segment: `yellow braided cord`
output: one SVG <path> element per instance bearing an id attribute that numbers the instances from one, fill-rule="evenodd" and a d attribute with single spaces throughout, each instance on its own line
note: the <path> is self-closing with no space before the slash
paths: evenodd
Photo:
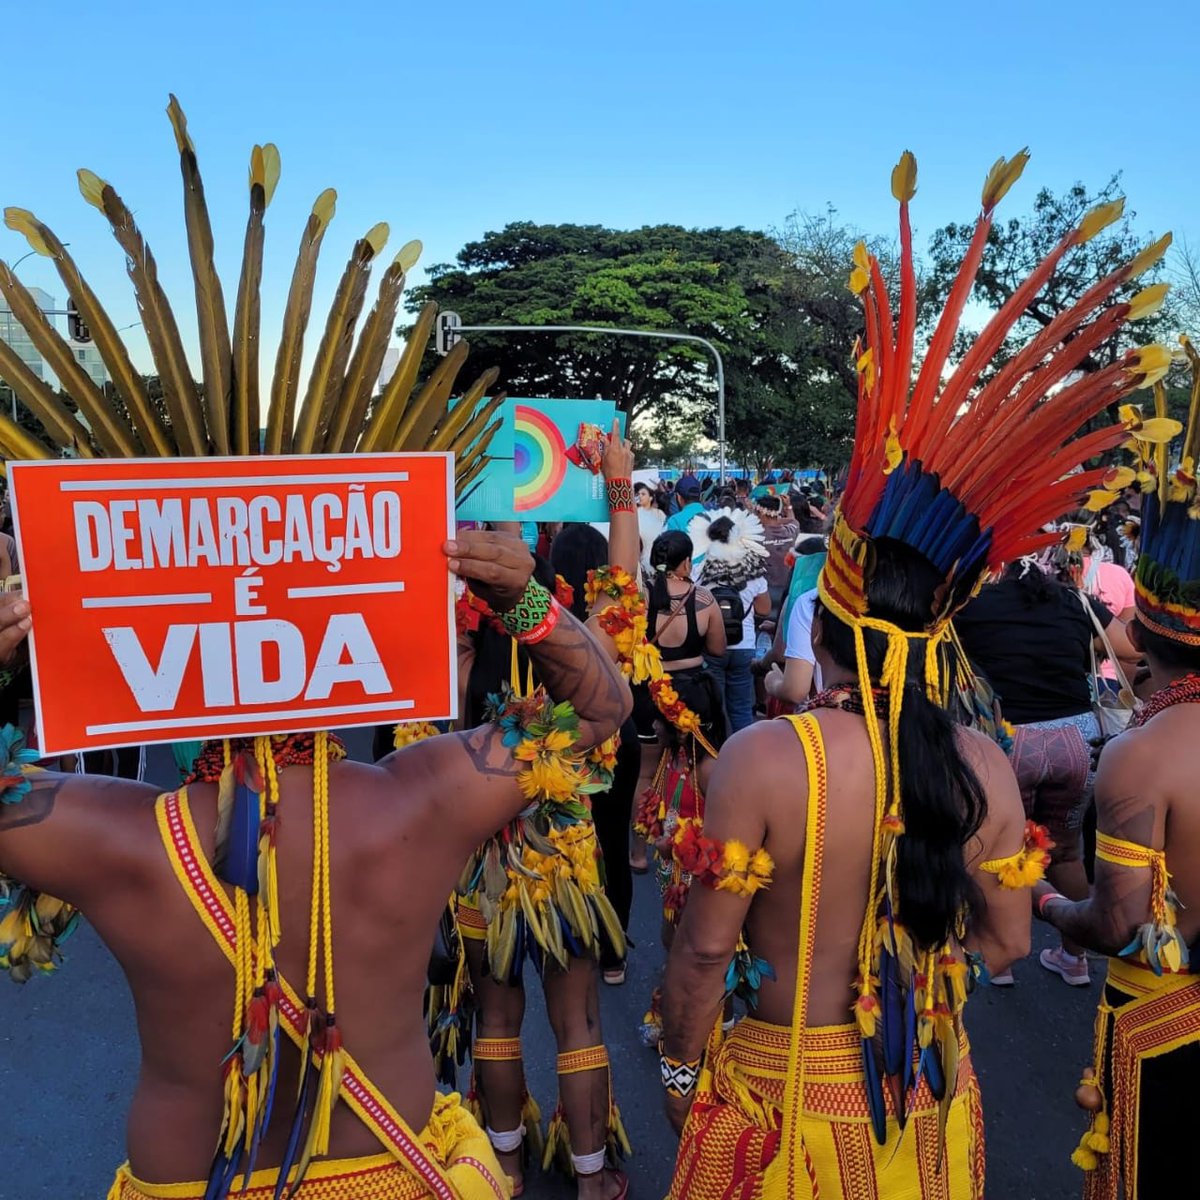
<path id="1" fill-rule="evenodd" d="M 884 758 L 881 735 L 874 703 L 865 703 L 865 719 L 872 756 L 875 782 L 875 809 L 868 899 L 859 941 L 859 958 L 860 972 L 864 981 L 869 979 L 876 919 L 879 878 L 882 824 L 885 813 L 887 794 L 887 767 Z M 870 694 L 870 676 L 862 624 L 857 621 L 853 626 L 857 667 L 860 681 L 865 681 L 865 690 Z"/>
<path id="2" fill-rule="evenodd" d="M 334 952 L 332 932 L 331 862 L 329 828 L 328 734 L 322 730 L 315 735 L 314 744 L 315 757 L 314 804 L 320 813 L 321 837 L 321 856 L 322 916 L 325 966 L 326 1012 L 333 1015 L 336 1011 L 334 983 Z"/>
<path id="3" fill-rule="evenodd" d="M 317 796 L 319 789 L 318 778 L 321 744 L 314 737 L 313 786 L 314 790 L 313 809 L 313 859 L 310 904 L 309 955 L 306 976 L 306 999 L 315 997 L 320 946 L 321 918 L 321 820 Z"/>
<path id="4" fill-rule="evenodd" d="M 282 930 L 281 913 L 279 896 L 276 847 L 271 845 L 268 857 L 268 877 L 271 902 L 268 912 L 270 923 L 271 945 L 272 949 L 280 942 Z M 277 767 L 270 740 L 266 739 L 265 756 L 265 778 L 268 801 L 278 810 L 280 799 L 280 791 Z"/>

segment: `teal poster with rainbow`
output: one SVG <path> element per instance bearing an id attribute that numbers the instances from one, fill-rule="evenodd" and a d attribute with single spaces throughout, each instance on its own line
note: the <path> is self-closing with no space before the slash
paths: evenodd
<path id="1" fill-rule="evenodd" d="M 455 514 L 462 521 L 494 521 L 498 520 L 603 522 L 609 519 L 603 477 L 572 461 L 571 451 L 577 441 L 581 425 L 590 424 L 608 432 L 617 413 L 615 402 L 509 398 L 502 408 L 502 424 L 488 450 L 493 459 L 460 500 Z"/>

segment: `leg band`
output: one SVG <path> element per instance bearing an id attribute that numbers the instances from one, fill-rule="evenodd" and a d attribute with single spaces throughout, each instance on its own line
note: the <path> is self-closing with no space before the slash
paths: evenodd
<path id="1" fill-rule="evenodd" d="M 579 1155 L 571 1154 L 571 1161 L 576 1174 L 580 1176 L 587 1176 L 594 1175 L 603 1170 L 606 1164 L 606 1150 L 602 1149 L 591 1154 Z"/>
<path id="2" fill-rule="evenodd" d="M 604 1044 L 558 1054 L 557 1060 L 557 1074 L 567 1075 L 605 1069 L 609 1066 L 608 1052 Z"/>
<path id="3" fill-rule="evenodd" d="M 473 1059 L 477 1062 L 521 1061 L 523 1056 L 520 1037 L 504 1038 L 480 1038 L 475 1039 L 472 1049 Z"/>
<path id="4" fill-rule="evenodd" d="M 527 1128 L 522 1124 L 515 1130 L 499 1132 L 488 1126 L 486 1131 L 493 1148 L 500 1153 L 512 1153 L 522 1148 Z"/>
<path id="5" fill-rule="evenodd" d="M 462 937 L 477 941 L 485 941 L 487 934 L 487 923 L 478 907 L 464 900 L 460 900 L 457 910 L 457 920 L 459 931 Z"/>

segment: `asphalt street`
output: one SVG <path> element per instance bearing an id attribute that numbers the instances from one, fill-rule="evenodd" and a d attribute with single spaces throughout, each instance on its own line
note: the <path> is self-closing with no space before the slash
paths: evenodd
<path id="1" fill-rule="evenodd" d="M 20 988 L 0 979 L 0 1121 L 6 1153 L 0 1172 L 0 1200 L 98 1200 L 104 1196 L 123 1153 L 124 1115 L 138 1072 L 138 1046 L 132 1005 L 119 969 L 92 932 L 84 927 L 67 946 L 68 960 L 61 971 Z M 1010 1200 L 1059 1200 L 1081 1194 L 1081 1176 L 1068 1160 L 1083 1127 L 1072 1097 L 1083 1064 L 1090 1059 L 1090 1037 L 1101 966 L 1094 963 L 1091 988 L 1070 989 L 1031 959 L 1016 966 L 1016 987 L 978 992 L 968 1004 L 968 1023 L 984 1095 L 988 1152 L 988 1196 Z M 664 958 L 657 939 L 658 897 L 652 877 L 637 878 L 629 977 L 624 988 L 603 988 L 603 1016 L 617 1094 L 636 1153 L 629 1165 L 634 1195 L 645 1200 L 665 1196 L 676 1150 L 673 1135 L 661 1113 L 656 1055 L 640 1044 L 637 1028 Z M 525 1039 L 528 1079 L 545 1112 L 554 1106 L 554 1054 L 536 977 L 530 974 Z M 560 1179 L 530 1176 L 527 1197 L 570 1197 L 574 1191 Z M 173 781 L 173 765 L 166 750 L 151 748 L 148 778 L 165 786 Z M 350 734 L 351 751 L 366 758 L 370 739 L 361 732 Z M 1043 927 L 1036 927 L 1035 948 L 1049 943 Z"/>

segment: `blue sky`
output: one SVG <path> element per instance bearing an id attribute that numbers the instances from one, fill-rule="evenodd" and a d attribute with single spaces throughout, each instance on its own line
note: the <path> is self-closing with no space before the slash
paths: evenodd
<path id="1" fill-rule="evenodd" d="M 1119 168 L 1141 231 L 1200 237 L 1197 98 L 1186 0 L 1142 2 L 869 3 L 547 2 L 335 3 L 107 1 L 59 9 L 49 37 L 33 5 L 6 17 L 2 202 L 31 208 L 66 240 L 119 325 L 137 318 L 119 252 L 103 220 L 75 191 L 74 170 L 86 165 L 111 181 L 138 215 L 184 324 L 191 311 L 177 161 L 164 107 L 172 90 L 186 109 L 206 180 L 227 299 L 235 285 L 245 218 L 245 173 L 251 144 L 270 140 L 280 147 L 284 173 L 268 218 L 263 342 L 272 349 L 300 230 L 312 200 L 328 184 L 339 192 L 338 214 L 326 242 L 315 313 L 322 312 L 352 241 L 381 218 L 392 223 L 392 250 L 413 236 L 426 242 L 425 263 L 449 260 L 462 243 L 513 220 L 596 222 L 621 227 L 660 222 L 769 228 L 797 209 L 819 210 L 831 202 L 847 221 L 885 234 L 895 227 L 887 174 L 902 148 L 915 151 L 922 171 L 914 214 L 919 246 L 938 224 L 975 215 L 982 178 L 993 159 L 1029 144 L 1033 162 L 1003 208 L 1023 212 L 1042 183 L 1059 189 L 1079 178 L 1096 187 Z M 19 274 L 62 298 L 63 289 L 47 264 L 30 258 Z M 27 248 L 20 236 L 0 228 L 0 256 L 12 262 Z"/>

